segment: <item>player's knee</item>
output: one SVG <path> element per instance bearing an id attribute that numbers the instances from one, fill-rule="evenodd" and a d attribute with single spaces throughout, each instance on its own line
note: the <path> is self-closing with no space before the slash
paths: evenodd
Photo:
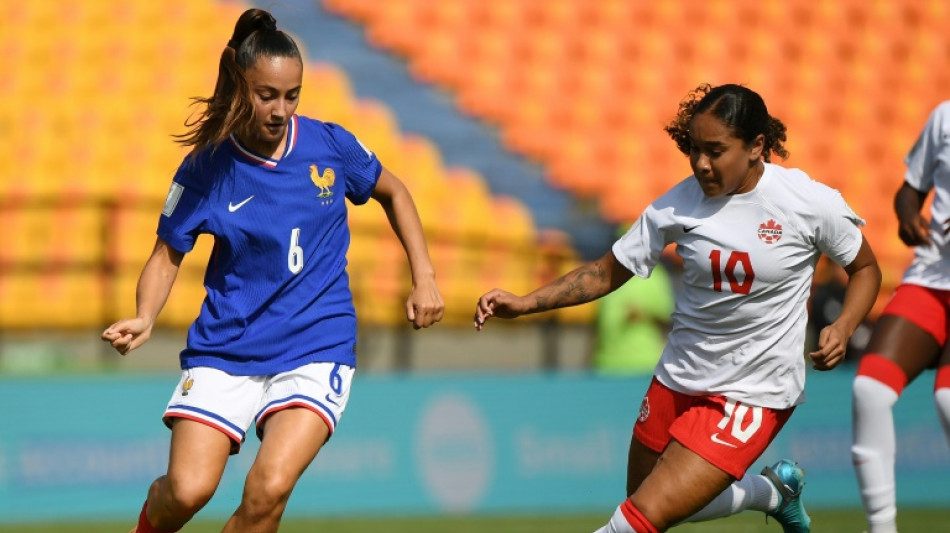
<path id="1" fill-rule="evenodd" d="M 166 478 L 168 501 L 174 513 L 178 515 L 192 516 L 204 507 L 214 494 L 217 485 L 212 482 L 203 482 L 199 479 L 184 479 Z"/>
<path id="2" fill-rule="evenodd" d="M 249 474 L 242 504 L 249 513 L 257 515 L 268 515 L 283 508 L 290 496 L 296 481 L 295 477 L 279 471 L 259 469 Z"/>
<path id="3" fill-rule="evenodd" d="M 862 375 L 858 375 L 855 379 L 853 385 L 853 396 L 855 409 L 859 409 L 863 407 L 873 409 L 891 409 L 898 399 L 899 393 L 892 387 L 872 377 Z"/>

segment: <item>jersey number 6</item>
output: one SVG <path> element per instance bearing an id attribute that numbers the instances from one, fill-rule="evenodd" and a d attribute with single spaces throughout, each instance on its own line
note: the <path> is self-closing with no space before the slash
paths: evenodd
<path id="1" fill-rule="evenodd" d="M 293 228 L 291 234 L 290 242 L 287 260 L 288 269 L 292 273 L 296 275 L 303 269 L 304 263 L 304 256 L 302 247 L 299 244 L 300 228 Z"/>
<path id="2" fill-rule="evenodd" d="M 742 294 L 746 295 L 750 292 L 755 275 L 752 267 L 750 258 L 748 252 L 732 251 L 730 254 L 725 266 L 725 275 L 729 283 L 730 288 L 733 293 Z M 713 249 L 710 254 L 712 277 L 713 275 L 713 287 L 715 291 L 722 292 L 722 282 L 721 259 L 722 251 L 718 249 Z M 741 263 L 744 274 L 744 279 L 740 284 L 735 274 L 736 265 Z"/>

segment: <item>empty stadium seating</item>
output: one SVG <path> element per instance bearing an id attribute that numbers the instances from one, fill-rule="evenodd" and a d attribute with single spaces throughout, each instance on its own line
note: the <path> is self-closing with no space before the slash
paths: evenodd
<path id="1" fill-rule="evenodd" d="M 0 62 L 11 75 L 0 77 L 0 100 L 13 104 L 0 106 L 0 329 L 97 327 L 135 312 L 135 285 L 154 243 L 156 223 L 172 174 L 186 152 L 171 137 L 184 132 L 191 97 L 207 95 L 213 89 L 219 57 L 244 5 L 209 1 L 128 2 L 102 1 L 70 3 L 21 1 L 0 3 Z M 479 175 L 460 169 L 446 170 L 432 140 L 402 134 L 392 112 L 383 103 L 355 98 L 346 74 L 334 64 L 306 64 L 300 113 L 341 124 L 355 132 L 412 191 L 427 232 L 432 236 L 432 257 L 451 304 L 446 315 L 447 322 L 468 323 L 477 296 L 485 289 L 486 272 L 502 268 L 512 286 L 527 287 L 535 279 L 533 244 L 535 229 L 531 216 L 517 200 L 493 198 Z M 404 324 L 404 300 L 411 286 L 404 254 L 381 209 L 374 205 L 350 208 L 353 236 L 348 267 L 361 323 L 377 325 Z M 182 265 L 175 287 L 158 324 L 181 329 L 197 315 L 204 293 L 201 281 L 212 242 L 204 236 Z"/>
<path id="2" fill-rule="evenodd" d="M 405 58 L 415 76 L 454 92 L 460 109 L 499 126 L 506 145 L 545 166 L 550 183 L 580 196 L 598 199 L 602 216 L 616 222 L 632 222 L 650 200 L 690 174 L 688 164 L 661 130 L 675 113 L 679 100 L 700 83 L 743 83 L 758 91 L 788 127 L 790 157 L 784 164 L 805 169 L 812 177 L 840 189 L 855 210 L 871 221 L 865 231 L 885 268 L 885 292 L 896 283 L 911 254 L 896 238 L 896 223 L 888 206 L 903 177 L 903 160 L 932 107 L 949 96 L 950 73 L 940 66 L 950 62 L 950 37 L 945 30 L 950 8 L 944 0 L 877 1 L 843 0 L 834 2 L 729 0 L 652 2 L 565 0 L 480 0 L 375 2 L 371 0 L 323 0 L 327 9 L 365 25 L 369 41 Z"/>

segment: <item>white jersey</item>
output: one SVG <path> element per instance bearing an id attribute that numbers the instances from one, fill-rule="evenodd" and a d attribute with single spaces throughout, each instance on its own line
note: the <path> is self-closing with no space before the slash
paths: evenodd
<path id="1" fill-rule="evenodd" d="M 666 245 L 674 243 L 683 263 L 683 289 L 676 302 L 670 336 L 654 374 L 662 384 L 680 393 L 720 395 L 752 405 L 780 409 L 804 402 L 805 361 L 804 354 L 808 299 L 816 263 L 822 252 L 841 265 L 849 265 L 857 255 L 863 239 L 859 226 L 865 223 L 849 208 L 838 191 L 812 180 L 802 171 L 766 164 L 764 172 L 754 191 L 708 199 L 692 175 L 648 206 L 627 233 L 613 245 L 613 253 L 621 263 L 639 277 L 648 277 Z"/>
<path id="2" fill-rule="evenodd" d="M 905 160 L 907 167 L 905 182 L 916 190 L 927 193 L 933 188 L 935 192 L 930 215 L 930 234 L 932 245 L 915 246 L 915 258 L 904 274 L 903 282 L 941 290 L 950 290 L 950 239 L 947 234 L 950 229 L 950 101 L 941 104 L 934 110 L 920 136 Z"/>

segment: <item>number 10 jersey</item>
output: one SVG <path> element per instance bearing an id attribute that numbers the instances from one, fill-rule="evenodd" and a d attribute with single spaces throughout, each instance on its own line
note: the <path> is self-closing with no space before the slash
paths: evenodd
<path id="1" fill-rule="evenodd" d="M 804 349 L 807 319 L 807 307 L 815 266 L 822 252 L 843 266 L 855 259 L 863 239 L 859 226 L 864 224 L 836 190 L 812 180 L 801 171 L 765 163 L 765 170 L 753 191 L 714 198 L 706 197 L 694 177 L 687 178 L 649 205 L 627 233 L 613 245 L 613 253 L 622 264 L 639 277 L 648 277 L 665 247 L 673 242 L 683 263 L 683 285 L 677 297 L 669 339 L 654 373 L 662 384 L 680 393 L 718 395 L 752 405 L 780 409 L 804 402 L 805 361 Z"/>

